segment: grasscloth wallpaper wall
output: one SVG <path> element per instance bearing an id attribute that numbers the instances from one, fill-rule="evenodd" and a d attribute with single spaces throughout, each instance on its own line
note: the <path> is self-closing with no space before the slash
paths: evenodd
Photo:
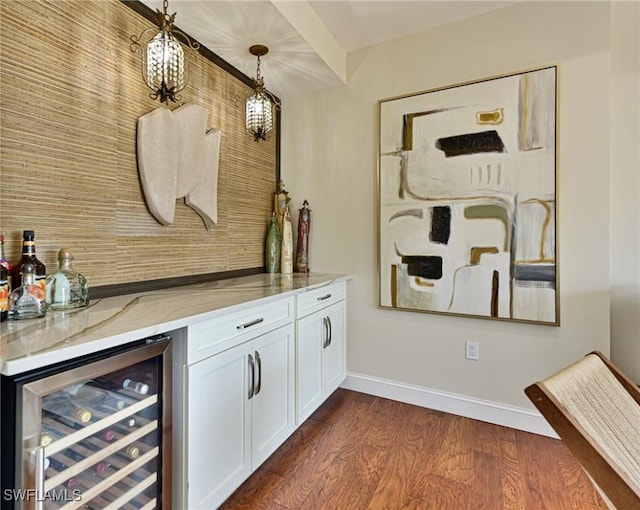
<path id="1" fill-rule="evenodd" d="M 0 229 L 5 233 L 7 257 L 13 262 L 19 259 L 23 229 L 35 229 L 38 255 L 50 272 L 55 271 L 57 250 L 64 246 L 74 251 L 76 269 L 84 274 L 92 287 L 191 275 L 222 272 L 263 267 L 265 225 L 270 215 L 276 180 L 276 130 L 266 142 L 255 143 L 244 127 L 244 102 L 251 88 L 198 53 L 189 57 L 189 80 L 179 103 L 168 105 L 172 109 L 187 101 L 205 106 L 209 112 L 208 128 L 217 127 L 222 130 L 219 171 L 218 224 L 208 232 L 199 216 L 179 199 L 173 225 L 161 226 L 147 210 L 136 166 L 136 119 L 160 106 L 160 102 L 151 100 L 141 77 L 140 56 L 129 51 L 129 35 L 138 34 L 153 24 L 119 1 L 12 0 L 0 2 L 1 84 L 0 90 L 1 112 Z"/>

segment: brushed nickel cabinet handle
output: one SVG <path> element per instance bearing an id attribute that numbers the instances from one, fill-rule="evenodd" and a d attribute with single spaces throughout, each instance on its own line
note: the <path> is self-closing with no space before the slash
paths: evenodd
<path id="1" fill-rule="evenodd" d="M 264 321 L 264 318 L 261 317 L 254 320 L 237 326 L 237 329 L 245 329 L 260 323 Z"/>
<path id="2" fill-rule="evenodd" d="M 258 351 L 254 351 L 257 368 L 257 380 L 256 387 L 254 393 L 254 395 L 258 395 L 261 389 L 262 374 L 261 367 L 261 359 Z"/>
<path id="3" fill-rule="evenodd" d="M 328 317 L 324 317 L 322 318 L 323 324 L 323 331 L 324 335 L 323 344 L 323 349 L 327 348 L 329 344 L 329 328 L 328 323 L 327 321 Z"/>
<path id="4" fill-rule="evenodd" d="M 248 360 L 250 376 L 251 377 L 248 392 L 248 400 L 251 400 L 255 393 L 254 391 L 255 383 L 255 367 L 253 358 L 251 354 L 248 354 Z"/>
<path id="5" fill-rule="evenodd" d="M 326 318 L 327 319 L 328 329 L 328 342 L 327 346 L 330 346 L 332 342 L 332 326 L 331 319 L 328 315 Z"/>
<path id="6" fill-rule="evenodd" d="M 330 293 L 323 296 L 318 297 L 317 300 L 319 301 L 323 301 L 332 297 L 332 294 Z"/>

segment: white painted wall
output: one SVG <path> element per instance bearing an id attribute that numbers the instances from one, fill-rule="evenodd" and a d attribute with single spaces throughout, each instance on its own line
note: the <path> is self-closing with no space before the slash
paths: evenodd
<path id="1" fill-rule="evenodd" d="M 368 48 L 350 55 L 350 80 L 346 86 L 289 100 L 284 107 L 282 126 L 282 173 L 295 210 L 308 198 L 312 212 L 310 260 L 311 270 L 353 273 L 348 304 L 348 371 L 523 408 L 532 408 L 522 389 L 594 349 L 610 353 L 610 237 L 613 229 L 610 225 L 610 97 L 613 86 L 627 86 L 611 80 L 610 4 L 603 2 L 539 2 L 522 3 L 440 28 Z M 377 100 L 388 97 L 551 64 L 559 64 L 559 266 L 562 327 L 554 327 L 377 309 L 377 245 L 376 176 Z M 473 340 L 480 342 L 480 362 L 464 360 L 464 341 Z M 625 219 L 637 239 L 638 217 Z"/>
<path id="2" fill-rule="evenodd" d="M 612 3 L 611 55 L 612 53 L 610 174 L 611 224 L 610 262 L 611 270 L 611 354 L 613 361 L 635 381 L 640 383 L 640 1 L 621 2 Z"/>

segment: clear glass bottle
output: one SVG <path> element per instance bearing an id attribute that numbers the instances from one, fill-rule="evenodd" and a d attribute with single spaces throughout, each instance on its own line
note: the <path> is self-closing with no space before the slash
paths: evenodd
<path id="1" fill-rule="evenodd" d="M 21 271 L 21 275 L 22 285 L 12 291 L 9 297 L 9 301 L 8 320 L 14 320 L 27 319 L 44 317 L 46 313 L 45 291 L 36 283 L 36 269 L 33 264 L 27 263 L 22 266 Z"/>
<path id="2" fill-rule="evenodd" d="M 50 275 L 46 279 L 46 300 L 48 308 L 55 311 L 73 309 L 87 306 L 89 303 L 88 285 L 87 281 L 83 275 L 74 270 L 72 263 L 73 259 L 71 251 L 66 248 L 61 248 L 58 253 L 58 258 L 59 266 L 56 272 Z"/>

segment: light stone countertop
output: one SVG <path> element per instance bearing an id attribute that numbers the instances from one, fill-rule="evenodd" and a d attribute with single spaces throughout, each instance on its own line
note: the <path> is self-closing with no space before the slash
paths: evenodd
<path id="1" fill-rule="evenodd" d="M 265 273 L 243 277 L 214 281 L 198 284 L 92 300 L 88 308 L 71 312 L 48 312 L 46 318 L 20 321 L 5 321 L 0 324 L 0 374 L 13 375 L 131 342 L 156 334 L 170 331 L 229 312 L 241 310 L 249 306 L 293 295 L 336 282 L 351 279 L 348 275 L 319 273 L 286 275 Z"/>

